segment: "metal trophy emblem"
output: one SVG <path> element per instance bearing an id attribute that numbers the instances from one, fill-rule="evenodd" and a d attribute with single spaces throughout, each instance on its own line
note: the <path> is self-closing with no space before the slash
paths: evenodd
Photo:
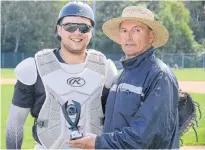
<path id="1" fill-rule="evenodd" d="M 80 117 L 81 111 L 81 107 L 80 103 L 76 102 L 77 101 L 72 100 L 73 104 L 69 104 L 68 106 L 68 101 L 62 106 L 62 110 L 65 118 L 66 119 L 70 126 L 70 128 L 69 128 L 71 131 L 70 140 L 73 140 L 78 139 L 83 137 L 83 136 L 82 132 L 81 134 L 78 128 L 78 124 Z"/>

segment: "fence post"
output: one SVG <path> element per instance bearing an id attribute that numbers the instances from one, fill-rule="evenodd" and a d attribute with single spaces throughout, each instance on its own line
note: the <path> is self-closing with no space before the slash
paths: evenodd
<path id="1" fill-rule="evenodd" d="M 25 56 L 23 51 L 22 53 L 22 60 L 20 61 L 24 60 L 24 56 Z"/>
<path id="2" fill-rule="evenodd" d="M 2 64 L 1 68 L 4 68 L 5 61 L 4 63 L 5 60 L 4 53 L 2 53 L 2 60 L 1 64 L 2 62 L 1 66 Z"/>
<path id="3" fill-rule="evenodd" d="M 17 56 L 18 58 L 17 54 L 18 56 L 18 52 L 13 52 L 12 56 L 14 60 L 14 64 L 13 64 L 12 68 L 16 66 L 17 62 Z"/>
<path id="4" fill-rule="evenodd" d="M 182 53 L 182 70 L 184 67 L 184 53 Z"/>

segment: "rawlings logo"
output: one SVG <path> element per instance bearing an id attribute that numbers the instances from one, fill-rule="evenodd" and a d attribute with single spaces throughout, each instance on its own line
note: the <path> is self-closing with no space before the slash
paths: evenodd
<path id="1" fill-rule="evenodd" d="M 67 84 L 74 87 L 81 87 L 85 84 L 85 80 L 79 77 L 72 77 L 67 80 Z"/>

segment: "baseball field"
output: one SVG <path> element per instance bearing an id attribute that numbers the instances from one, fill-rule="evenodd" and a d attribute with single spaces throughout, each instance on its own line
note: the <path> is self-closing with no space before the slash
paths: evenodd
<path id="1" fill-rule="evenodd" d="M 200 104 L 201 111 L 202 117 L 200 121 L 199 119 L 198 125 L 199 125 L 196 129 L 198 136 L 199 141 L 197 143 L 196 140 L 195 135 L 193 130 L 191 127 L 184 135 L 181 139 L 183 140 L 183 146 L 188 146 L 192 145 L 192 146 L 196 145 L 205 146 L 205 69 L 198 69 L 192 68 L 194 69 L 190 69 L 174 70 L 174 71 L 179 81 L 180 88 L 181 88 L 186 91 L 190 92 L 193 99 Z M 9 110 L 14 89 L 15 78 L 14 74 L 13 69 L 1 69 L 1 144 L 0 148 L 5 150 L 5 134 L 6 124 L 9 112 Z M 32 131 L 33 120 L 31 116 L 29 116 L 26 121 L 26 123 L 24 127 L 24 137 L 22 149 L 29 149 L 34 148 L 35 143 L 32 137 L 31 129 Z M 205 148 L 205 147 L 201 147 L 201 148 Z M 197 114 L 199 114 L 198 111 Z"/>

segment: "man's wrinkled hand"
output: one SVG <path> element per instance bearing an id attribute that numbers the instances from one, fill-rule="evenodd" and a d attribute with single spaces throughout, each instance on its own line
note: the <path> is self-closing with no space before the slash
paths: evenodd
<path id="1" fill-rule="evenodd" d="M 87 134 L 86 135 L 86 136 L 80 139 L 72 140 L 67 142 L 67 144 L 71 147 L 76 147 L 84 149 L 95 149 L 95 142 L 97 135 L 93 134 L 89 134 L 91 133 Z"/>

